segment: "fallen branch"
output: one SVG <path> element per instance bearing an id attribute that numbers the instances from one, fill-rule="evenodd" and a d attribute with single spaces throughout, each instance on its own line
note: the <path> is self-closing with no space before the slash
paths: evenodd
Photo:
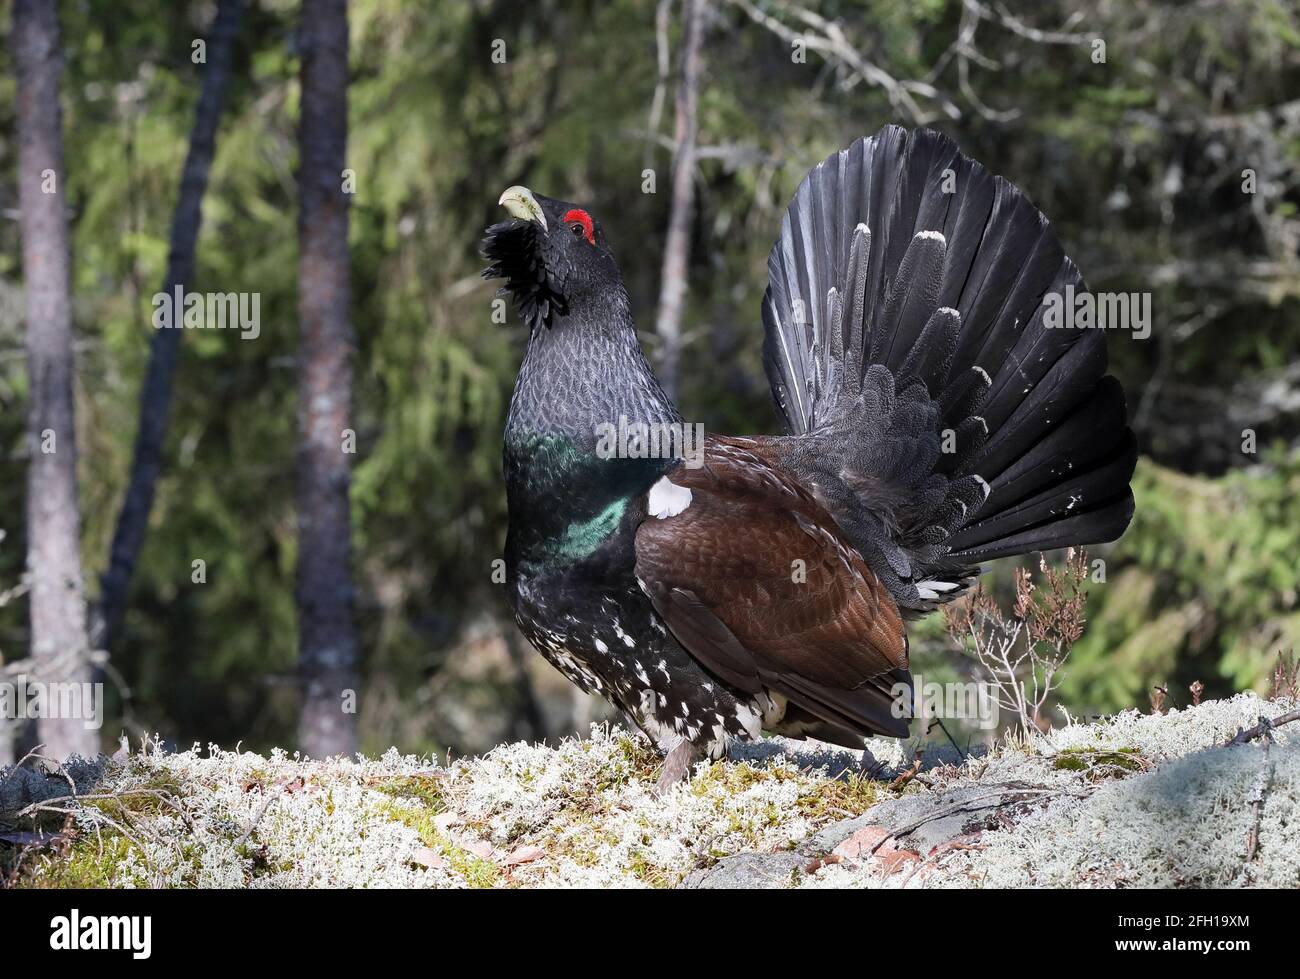
<path id="1" fill-rule="evenodd" d="M 921 768 L 922 760 L 921 752 L 916 752 L 912 765 L 901 773 L 890 783 L 889 788 L 892 791 L 899 791 L 909 782 L 919 774 Z"/>
<path id="2" fill-rule="evenodd" d="M 1065 790 L 1030 787 L 1020 787 L 980 795 L 932 812 L 920 819 L 890 832 L 874 844 L 870 851 L 873 855 L 886 841 L 907 835 L 926 823 L 965 811 L 974 803 L 1012 796 L 1042 797 L 1057 795 L 1073 795 L 1080 798 L 1085 798 L 1087 793 L 1072 793 Z M 998 803 L 991 808 L 996 808 L 1022 801 L 1028 801 L 1022 797 Z"/>
<path id="3" fill-rule="evenodd" d="M 1275 728 L 1300 719 L 1300 708 L 1296 708 L 1271 719 L 1264 717 L 1253 727 L 1239 731 L 1234 737 L 1225 743 L 1224 747 L 1244 744 L 1263 736 L 1268 736 Z"/>

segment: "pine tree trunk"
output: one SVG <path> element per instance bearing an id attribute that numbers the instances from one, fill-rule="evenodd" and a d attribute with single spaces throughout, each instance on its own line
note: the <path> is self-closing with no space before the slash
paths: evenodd
<path id="1" fill-rule="evenodd" d="M 304 695 L 299 734 L 300 749 L 314 757 L 356 751 L 355 701 L 357 644 L 354 631 L 349 508 L 351 401 L 351 360 L 354 346 L 349 307 L 348 200 L 343 188 L 347 131 L 348 33 L 346 0 L 303 0 L 300 34 L 302 53 L 300 142 L 299 305 L 300 333 L 299 363 L 298 550 L 297 591 L 300 652 L 299 666 Z"/>
<path id="2" fill-rule="evenodd" d="M 101 599 L 93 619 L 92 638 L 97 648 L 112 649 L 128 602 L 130 582 L 143 543 L 162 462 L 178 350 L 183 329 L 159 329 L 154 332 L 140 398 L 139 427 L 136 434 L 131 471 L 115 529 L 108 566 L 101 579 Z M 194 277 L 196 243 L 201 223 L 201 208 L 215 151 L 216 135 L 228 81 L 232 53 L 242 13 L 242 0 L 220 0 L 207 45 L 207 61 L 172 221 L 167 269 L 161 292 L 171 295 L 177 285 L 189 287 Z"/>
<path id="3" fill-rule="evenodd" d="M 665 243 L 656 331 L 660 342 L 658 365 L 660 379 L 669 395 L 675 397 L 677 392 L 681 342 L 681 326 L 687 289 L 690 252 L 690 235 L 694 213 L 697 124 L 697 109 L 704 8 L 707 0 L 683 0 L 682 16 L 684 27 L 681 73 L 676 99 L 675 154 L 673 167 L 669 225 Z"/>
<path id="4" fill-rule="evenodd" d="M 42 682 L 85 683 L 91 678 L 79 541 L 80 526 L 76 472 L 75 414 L 73 396 L 74 369 L 71 328 L 70 264 L 59 95 L 61 55 L 57 5 L 47 0 L 15 0 L 11 41 L 17 72 L 18 178 L 26 310 L 26 349 L 29 383 L 27 507 L 26 516 L 32 667 L 28 678 Z M 36 732 L 46 755 L 61 759 L 72 753 L 92 756 L 98 752 L 98 735 L 85 725 L 86 718 L 40 718 Z"/>

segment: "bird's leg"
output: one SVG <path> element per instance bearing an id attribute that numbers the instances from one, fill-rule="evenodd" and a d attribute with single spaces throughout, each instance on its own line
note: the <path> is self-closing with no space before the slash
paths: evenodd
<path id="1" fill-rule="evenodd" d="M 656 790 L 661 795 L 689 776 L 694 763 L 702 757 L 702 753 L 689 741 L 683 738 L 665 756 L 662 772 L 657 782 Z"/>

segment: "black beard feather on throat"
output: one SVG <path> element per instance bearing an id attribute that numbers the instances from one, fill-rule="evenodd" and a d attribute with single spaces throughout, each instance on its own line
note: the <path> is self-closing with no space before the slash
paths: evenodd
<path id="1" fill-rule="evenodd" d="M 550 329 L 554 315 L 568 313 L 568 303 L 563 292 L 563 282 L 547 266 L 541 255 L 544 242 L 539 240 L 540 230 L 535 223 L 514 219 L 493 225 L 487 229 L 481 248 L 482 255 L 491 263 L 482 273 L 484 279 L 500 278 L 506 280 L 501 292 L 512 296 L 521 317 L 531 331 L 543 326 Z"/>

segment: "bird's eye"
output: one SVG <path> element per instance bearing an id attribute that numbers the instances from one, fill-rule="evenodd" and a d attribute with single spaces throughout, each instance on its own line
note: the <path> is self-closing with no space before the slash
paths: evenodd
<path id="1" fill-rule="evenodd" d="M 594 224 L 589 214 L 582 209 L 574 208 L 564 213 L 563 220 L 570 228 L 575 237 L 583 238 L 589 243 L 594 245 Z"/>

